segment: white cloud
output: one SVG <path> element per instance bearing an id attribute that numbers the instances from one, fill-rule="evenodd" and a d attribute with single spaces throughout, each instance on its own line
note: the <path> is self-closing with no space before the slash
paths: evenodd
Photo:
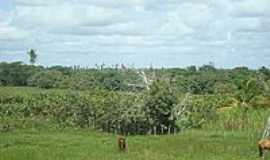
<path id="1" fill-rule="evenodd" d="M 160 0 L 45 0 L 15 0 L 13 8 L 8 12 L 3 12 L 0 5 L 0 42 L 5 45 L 0 46 L 0 51 L 17 50 L 23 51 L 32 48 L 37 48 L 44 58 L 48 58 L 51 54 L 58 53 L 68 60 L 60 62 L 67 62 L 76 53 L 84 55 L 82 61 L 91 53 L 95 55 L 111 55 L 116 54 L 123 59 L 129 52 L 129 58 L 125 59 L 130 61 L 130 57 L 137 59 L 143 55 L 156 55 L 168 60 L 173 57 L 179 60 L 182 55 L 191 61 L 192 56 L 201 57 L 196 60 L 206 62 L 211 61 L 211 57 L 219 62 L 220 53 L 224 59 L 230 59 L 233 49 L 240 57 L 247 53 L 257 53 L 260 51 L 267 52 L 270 47 L 267 43 L 270 38 L 270 8 L 269 0 L 183 0 L 170 0 L 166 1 Z M 156 61 L 162 62 L 162 58 L 156 58 Z M 43 63 L 50 63 L 48 59 Z M 168 58 L 164 58 L 167 54 Z M 115 57 L 114 62 L 117 61 Z M 178 62 L 171 62 L 175 64 Z"/>
<path id="2" fill-rule="evenodd" d="M 193 28 L 199 28 L 201 29 L 206 27 L 210 24 L 214 17 L 213 13 L 211 13 L 210 7 L 206 4 L 194 4 L 188 3 L 190 4 L 184 4 L 179 6 L 174 12 L 178 13 L 179 19 L 178 21 L 182 21 L 181 20 L 187 25 Z"/>
<path id="3" fill-rule="evenodd" d="M 92 1 L 86 0 L 81 0 L 79 1 L 74 1 L 74 2 L 87 4 L 90 5 L 95 5 L 101 7 L 111 8 L 128 7 L 134 7 L 141 6 L 145 5 L 146 1 L 144 0 L 90 0 Z"/>
<path id="4" fill-rule="evenodd" d="M 60 28 L 66 27 L 82 25 L 87 22 L 93 23 L 94 26 L 96 22 L 97 23 L 101 23 L 103 21 L 110 20 L 110 14 L 114 14 L 110 11 L 106 12 L 101 9 L 95 7 L 73 6 L 68 4 L 64 4 L 60 6 L 40 6 L 36 7 L 26 6 L 20 6 L 16 8 L 16 16 L 15 16 L 13 21 L 14 25 L 18 25 L 25 28 L 47 28 L 62 27 Z"/>
<path id="5" fill-rule="evenodd" d="M 15 41 L 22 40 L 26 39 L 29 35 L 30 33 L 26 31 L 16 27 L 10 25 L 11 19 L 10 17 L 14 15 L 13 14 L 12 12 L 5 12 L 0 10 L 0 41 Z"/>
<path id="6" fill-rule="evenodd" d="M 269 18 L 270 14 L 270 1 L 268 0 L 241 0 L 243 1 L 238 1 L 234 2 L 234 11 L 231 13 L 234 15 L 242 17 L 251 17 L 268 16 Z"/>
<path id="7" fill-rule="evenodd" d="M 51 6 L 60 4 L 64 2 L 64 0 L 15 0 L 16 5 L 21 6 L 33 6 L 31 7 L 40 6 Z"/>
<path id="8" fill-rule="evenodd" d="M 0 41 L 15 41 L 22 40 L 26 39 L 29 35 L 29 33 L 23 30 L 19 29 L 3 24 L 0 23 Z"/>

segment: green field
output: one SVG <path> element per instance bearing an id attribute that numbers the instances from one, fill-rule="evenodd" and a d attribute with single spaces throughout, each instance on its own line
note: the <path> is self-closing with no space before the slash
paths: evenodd
<path id="1" fill-rule="evenodd" d="M 125 153 L 119 153 L 116 142 L 118 136 L 86 130 L 77 130 L 67 129 L 60 131 L 49 131 L 23 130 L 0 134 L 0 159 L 3 160 L 84 160 L 161 160 L 250 160 L 259 159 L 256 142 L 259 133 L 235 132 L 231 132 L 199 130 L 191 130 L 180 134 L 161 136 L 128 136 L 128 151 Z"/>
<path id="2" fill-rule="evenodd" d="M 2 87 L 0 90 L 0 111 L 1 115 L 0 128 L 0 160 L 106 160 L 249 160 L 260 159 L 256 145 L 261 136 L 265 123 L 266 119 L 270 113 L 269 109 L 260 107 L 252 107 L 247 110 L 244 122 L 242 118 L 243 112 L 241 108 L 236 107 L 227 111 L 215 112 L 214 117 L 209 119 L 199 127 L 191 128 L 175 134 L 159 135 L 139 135 L 127 136 L 128 146 L 128 151 L 123 153 L 118 150 L 117 142 L 118 134 L 102 132 L 96 129 L 90 127 L 80 126 L 80 123 L 85 123 L 85 121 L 77 121 L 76 117 L 69 113 L 69 107 L 73 113 L 81 109 L 77 104 L 90 106 L 94 104 L 98 108 L 105 104 L 111 105 L 111 103 L 102 103 L 107 99 L 102 96 L 103 92 L 98 93 L 94 92 L 81 92 L 69 90 L 47 90 L 35 88 L 17 87 Z M 206 102 L 217 101 L 219 102 L 214 104 L 225 104 L 227 100 L 221 102 L 219 96 L 200 96 L 196 95 L 192 100 L 201 98 Z M 201 118 L 200 113 L 208 113 L 208 110 L 205 112 L 200 111 L 193 116 L 196 118 Z M 6 124 L 10 125 L 9 129 L 5 130 Z M 127 95 L 121 92 L 117 94 L 123 94 L 122 98 Z M 109 102 L 119 101 L 117 98 Z M 116 109 L 119 103 L 115 103 Z M 209 110 L 211 116 L 213 111 Z M 62 107 L 64 110 L 57 110 Z M 62 118 L 62 113 L 66 116 Z"/>

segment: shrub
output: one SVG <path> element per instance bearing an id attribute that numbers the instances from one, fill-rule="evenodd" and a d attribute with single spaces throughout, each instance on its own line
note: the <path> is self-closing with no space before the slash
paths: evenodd
<path id="1" fill-rule="evenodd" d="M 150 90 L 148 92 L 146 96 L 145 103 L 145 110 L 148 121 L 150 124 L 150 126 L 155 126 L 156 128 L 156 132 L 159 133 L 167 133 L 170 127 L 175 127 L 175 117 L 172 116 L 174 107 L 177 105 L 177 100 L 176 96 L 173 91 L 170 87 L 168 83 L 160 81 L 156 81 L 150 86 Z"/>
<path id="2" fill-rule="evenodd" d="M 28 79 L 28 85 L 31 86 L 35 86 L 41 88 L 46 88 L 46 89 L 55 87 L 57 83 L 59 83 L 63 77 L 62 73 L 60 71 L 48 70 L 49 71 L 44 71 L 38 72 Z"/>

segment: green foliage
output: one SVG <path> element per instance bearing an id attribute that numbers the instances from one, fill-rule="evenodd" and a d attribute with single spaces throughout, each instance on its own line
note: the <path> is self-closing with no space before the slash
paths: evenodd
<path id="1" fill-rule="evenodd" d="M 214 62 L 210 62 L 209 64 L 204 65 L 200 67 L 199 68 L 200 71 L 207 72 L 212 72 L 216 71 L 216 69 L 213 63 Z"/>
<path id="2" fill-rule="evenodd" d="M 72 76 L 69 76 L 58 83 L 59 88 L 69 88 L 75 90 L 84 90 L 93 89 L 98 86 L 94 77 L 92 74 L 83 72 L 75 72 L 77 73 L 73 73 Z"/>
<path id="3" fill-rule="evenodd" d="M 245 80 L 237 81 L 239 83 L 236 83 L 237 89 L 238 89 L 235 94 L 235 98 L 239 103 L 244 105 L 248 104 L 257 96 L 263 93 L 263 87 L 261 83 L 259 83 L 259 81 L 255 79 L 251 79 L 247 80 L 243 79 Z"/>
<path id="4" fill-rule="evenodd" d="M 263 68 L 262 66 L 259 70 L 259 72 L 263 74 L 263 80 L 267 81 L 270 80 L 270 70 L 267 68 L 263 66 Z"/>
<path id="5" fill-rule="evenodd" d="M 217 119 L 217 115 L 216 111 L 218 106 L 220 102 L 217 97 L 199 96 L 193 96 L 195 97 L 191 97 L 183 104 L 182 104 L 185 109 L 182 115 L 180 115 L 182 116 L 177 118 L 176 124 L 180 130 L 182 130 L 190 128 L 201 128 L 206 124 L 213 120 Z"/>
<path id="6" fill-rule="evenodd" d="M 59 82 L 60 82 L 63 77 L 62 73 L 58 71 L 50 70 L 52 71 L 48 70 L 50 71 L 42 71 L 35 74 L 31 77 L 30 77 L 28 81 L 28 85 L 32 86 L 41 87 L 39 88 L 44 88 L 49 89 L 47 88 L 52 88 L 56 87 Z"/>
<path id="7" fill-rule="evenodd" d="M 172 116 L 173 114 L 173 110 L 177 104 L 177 100 L 176 96 L 173 91 L 170 87 L 168 83 L 160 81 L 156 81 L 151 85 L 145 101 L 145 108 L 147 117 L 149 120 L 150 125 L 153 126 L 157 127 L 157 132 L 160 133 L 164 130 L 166 131 L 164 133 L 168 132 L 169 127 L 176 127 L 175 122 L 176 118 Z"/>
<path id="8" fill-rule="evenodd" d="M 186 68 L 188 72 L 195 73 L 197 70 L 196 66 L 189 66 Z"/>
<path id="9" fill-rule="evenodd" d="M 203 125 L 200 121 L 206 122 L 212 118 L 214 112 L 211 103 L 217 105 L 215 100 L 208 97 L 193 97 L 187 105 L 187 110 L 185 110 L 184 119 L 176 114 L 176 109 L 182 100 L 178 100 L 174 92 L 166 82 L 159 81 L 153 83 L 150 90 L 142 94 L 136 93 L 113 92 L 109 92 L 105 90 L 96 89 L 91 91 L 80 92 L 68 90 L 46 90 L 31 88 L 0 88 L 0 114 L 2 118 L 25 119 L 33 118 L 36 119 L 46 119 L 54 122 L 63 127 L 69 126 L 70 127 L 91 128 L 113 133 L 124 134 L 145 134 L 149 133 L 156 134 L 163 134 L 175 131 L 181 129 L 199 127 Z M 204 102 L 205 98 L 209 101 Z"/>
<path id="10" fill-rule="evenodd" d="M 216 82 L 214 86 L 214 93 L 216 94 L 225 95 L 232 94 L 236 92 L 237 88 L 234 84 L 230 83 L 222 82 Z"/>
<path id="11" fill-rule="evenodd" d="M 147 76 L 153 79 L 150 90 L 137 89 L 129 86 L 140 86 L 142 80 L 133 69 L 106 68 L 102 66 L 98 69 L 56 66 L 48 68 L 26 65 L 20 62 L 0 63 L 0 86 L 36 86 L 36 88 L 24 87 L 0 87 L 0 153 L 3 159 L 39 159 L 53 159 L 57 158 L 72 159 L 83 159 L 87 157 L 94 159 L 172 159 L 176 157 L 180 159 L 222 159 L 254 159 L 253 152 L 254 144 L 263 127 L 265 119 L 270 113 L 267 107 L 270 103 L 268 92 L 264 91 L 262 85 L 270 84 L 268 68 L 261 68 L 259 72 L 243 67 L 232 69 L 216 69 L 212 64 L 203 66 L 198 69 L 194 66 L 183 69 L 176 68 L 170 69 L 144 69 Z M 194 130 L 184 132 L 180 135 L 164 136 L 129 136 L 129 153 L 120 155 L 115 148 L 115 142 L 112 134 L 104 134 L 100 132 L 94 136 L 91 132 L 80 132 L 84 130 L 88 131 L 93 129 L 106 132 L 127 135 L 172 133 L 193 128 Z M 66 145 L 74 144 L 78 147 L 66 149 Z M 65 88 L 63 89 L 40 89 L 42 88 Z M 74 133 L 67 133 L 74 129 L 78 130 Z M 222 151 L 221 157 L 215 153 Z M 60 129 L 64 132 L 59 133 L 55 131 Z M 30 133 L 38 133 L 38 135 L 30 135 Z M 84 149 L 86 154 L 81 154 Z M 48 133 L 50 129 L 54 133 Z"/>
<path id="12" fill-rule="evenodd" d="M 26 86 L 27 84 L 27 79 L 34 73 L 38 70 L 40 69 L 40 67 L 36 67 L 25 65 L 21 62 L 15 62 L 11 63 L 0 63 L 0 84 L 4 86 Z"/>
<path id="13" fill-rule="evenodd" d="M 38 88 L 16 88 L 8 87 L 0 90 L 0 116 L 15 119 L 47 119 L 62 127 L 68 127 L 66 126 L 85 128 L 91 128 L 112 133 L 125 134 L 142 134 L 155 133 L 160 134 L 183 130 L 189 128 L 201 128 L 209 122 L 217 118 L 216 110 L 224 107 L 239 106 L 243 108 L 242 121 L 244 122 L 247 116 L 247 106 L 255 105 L 255 107 L 269 105 L 269 90 L 265 90 L 269 85 L 268 72 L 268 68 L 263 68 L 257 71 L 244 67 L 240 67 L 232 69 L 218 69 L 211 65 L 205 65 L 197 69 L 195 65 L 184 69 L 178 68 L 164 69 L 141 69 L 149 80 L 150 90 L 146 89 L 143 78 L 136 72 L 139 70 L 124 68 L 106 68 L 105 66 L 95 69 L 90 68 L 53 66 L 48 68 L 31 65 L 26 65 L 20 62 L 8 63 L 0 63 L 0 86 L 33 86 Z M 187 101 L 182 95 L 190 95 Z M 52 90 L 43 90 L 39 88 L 54 89 Z"/>
<path id="14" fill-rule="evenodd" d="M 205 74 L 207 73 L 203 74 L 202 73 L 198 75 L 194 75 L 183 78 L 179 82 L 181 87 L 184 92 L 187 92 L 195 94 L 213 94 L 214 92 L 214 86 L 216 81 L 214 75 L 209 73 Z"/>
<path id="15" fill-rule="evenodd" d="M 254 130 L 259 132 L 258 138 L 261 138 L 261 135 L 265 126 L 264 126 L 270 113 L 270 110 L 265 108 L 249 108 L 248 110 L 244 110 L 246 109 L 242 107 L 233 107 L 233 108 L 223 111 L 219 113 L 218 118 L 212 125 L 211 123 L 211 128 L 214 128 L 222 130 L 239 131 L 237 130 L 247 131 Z M 243 112 L 245 112 L 246 116 L 245 121 L 243 121 Z"/>
<path id="16" fill-rule="evenodd" d="M 113 91 L 140 92 L 145 88 L 142 77 L 134 69 L 122 68 L 106 68 L 103 66 L 97 69 L 89 68 L 82 68 L 78 66 L 73 67 L 53 66 L 48 68 L 44 68 L 40 66 L 26 65 L 20 62 L 8 63 L 2 62 L 4 63 L 0 63 L 0 85 L 5 86 L 37 86 L 45 88 L 60 88 L 78 90 L 89 90 L 97 88 Z M 197 69 L 196 66 L 191 66 L 184 69 L 179 68 L 161 69 L 142 69 L 150 80 L 154 80 L 159 79 L 163 81 L 167 81 L 172 88 L 181 92 L 201 95 L 210 94 L 233 94 L 236 92 L 237 88 L 242 82 L 255 77 L 260 77 L 260 83 L 266 84 L 269 79 L 269 68 L 263 67 L 257 71 L 244 67 L 239 67 L 232 69 L 217 69 L 211 64 L 207 65 L 203 65 Z M 38 81 L 34 79 L 39 79 L 41 84 L 37 85 Z"/>

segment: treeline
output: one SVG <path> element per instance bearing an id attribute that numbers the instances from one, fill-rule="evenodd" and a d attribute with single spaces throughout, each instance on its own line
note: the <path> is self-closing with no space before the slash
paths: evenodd
<path id="1" fill-rule="evenodd" d="M 230 94 L 235 93 L 244 82 L 253 79 L 267 86 L 270 82 L 270 69 L 263 67 L 257 70 L 253 70 L 246 67 L 237 67 L 233 69 L 218 69 L 211 65 L 204 65 L 200 67 L 191 66 L 186 68 L 174 68 L 164 69 L 166 68 L 158 69 L 151 68 L 141 69 L 136 69 L 128 68 L 124 66 L 111 68 L 102 66 L 96 68 L 68 67 L 58 66 L 48 67 L 29 65 L 24 64 L 20 62 L 7 63 L 3 62 L 0 65 L 0 86 L 29 86 L 49 89 L 50 88 L 55 88 L 79 90 L 104 89 L 114 91 L 140 91 L 145 89 L 147 84 L 145 84 L 144 78 L 148 79 L 149 83 L 156 80 L 160 80 L 165 81 L 182 93 L 203 94 Z M 144 74 L 139 74 L 141 70 Z"/>

